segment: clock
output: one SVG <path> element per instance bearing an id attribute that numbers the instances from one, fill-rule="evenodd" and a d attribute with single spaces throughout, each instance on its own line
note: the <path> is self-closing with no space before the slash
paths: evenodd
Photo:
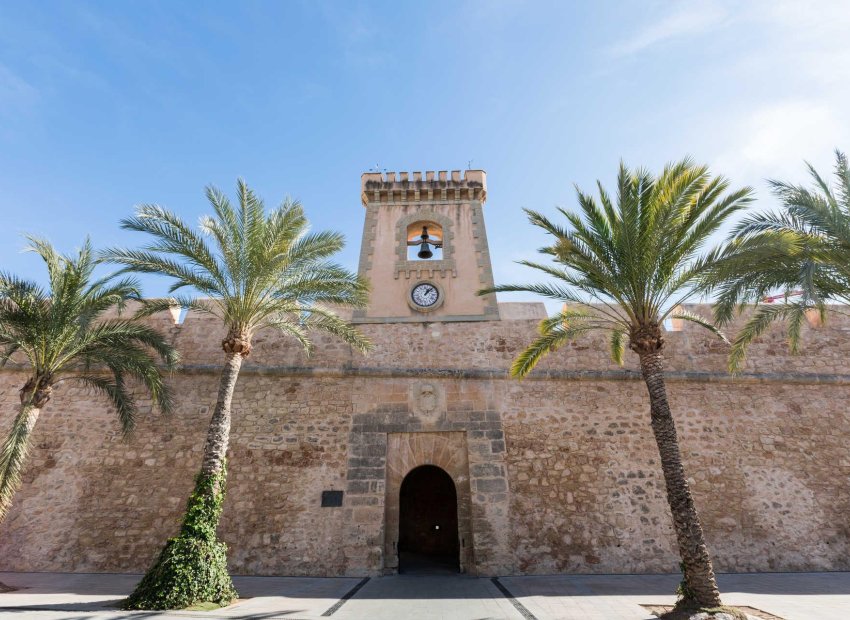
<path id="1" fill-rule="evenodd" d="M 435 285 L 427 282 L 422 282 L 414 286 L 411 290 L 410 297 L 414 306 L 419 309 L 433 309 L 440 299 L 440 291 Z"/>

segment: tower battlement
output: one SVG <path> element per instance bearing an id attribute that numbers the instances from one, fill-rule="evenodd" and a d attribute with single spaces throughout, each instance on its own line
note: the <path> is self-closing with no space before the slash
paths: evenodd
<path id="1" fill-rule="evenodd" d="M 377 172 L 368 172 L 361 175 L 361 199 L 364 207 L 371 203 L 424 202 L 456 202 L 475 201 L 483 204 L 486 200 L 486 173 L 482 170 L 453 171 Z"/>

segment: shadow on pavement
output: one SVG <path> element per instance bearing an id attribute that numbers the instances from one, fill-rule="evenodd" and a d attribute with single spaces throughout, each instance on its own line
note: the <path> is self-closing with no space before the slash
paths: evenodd
<path id="1" fill-rule="evenodd" d="M 500 581 L 516 596 L 619 596 L 642 595 L 674 595 L 681 575 L 667 574 L 663 575 L 553 575 L 500 577 Z M 787 595 L 833 595 L 850 594 L 850 572 L 817 573 L 753 573 L 717 574 L 720 593 L 780 594 Z"/>
<path id="2" fill-rule="evenodd" d="M 1 573 L 2 580 L 21 589 L 14 592 L 0 594 L 0 610 L 23 609 L 63 610 L 84 612 L 116 609 L 122 599 L 131 592 L 141 575 L 15 573 Z M 680 576 L 673 574 L 660 575 L 549 575 L 500 577 L 499 581 L 516 597 L 537 596 L 549 597 L 586 596 L 674 595 Z M 461 574 L 402 574 L 374 578 L 354 596 L 358 599 L 413 599 L 427 597 L 446 599 L 488 598 L 492 596 L 491 589 L 484 587 L 490 580 Z M 718 581 L 721 593 L 778 594 L 789 595 L 835 595 L 850 594 L 850 572 L 818 573 L 775 573 L 719 574 Z M 243 601 L 264 597 L 338 600 L 358 584 L 362 578 L 264 577 L 235 576 L 234 581 Z M 67 594 L 71 598 L 78 597 L 77 601 L 61 602 L 61 596 Z M 109 599 L 89 600 L 85 597 L 105 597 Z"/>

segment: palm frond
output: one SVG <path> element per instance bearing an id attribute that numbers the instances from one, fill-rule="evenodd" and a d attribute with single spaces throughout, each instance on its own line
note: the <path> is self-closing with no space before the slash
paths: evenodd
<path id="1" fill-rule="evenodd" d="M 517 356 L 511 367 L 511 375 L 518 378 L 523 378 L 534 369 L 544 356 L 585 333 L 600 327 L 577 320 L 566 323 L 554 324 L 548 320 L 544 320 L 540 326 L 540 335 L 524 350 Z"/>
<path id="2" fill-rule="evenodd" d="M 624 358 L 626 338 L 626 334 L 622 330 L 616 329 L 611 330 L 610 343 L 610 351 L 612 360 L 622 366 L 624 363 Z"/>
<path id="3" fill-rule="evenodd" d="M 125 387 L 123 377 L 119 374 L 112 380 L 97 375 L 87 374 L 73 378 L 85 385 L 106 396 L 117 413 L 122 430 L 125 436 L 130 436 L 135 428 L 136 420 L 136 405 L 131 393 Z"/>
<path id="4" fill-rule="evenodd" d="M 13 495 L 21 483 L 21 473 L 30 448 L 32 425 L 28 417 L 32 414 L 29 407 L 21 410 L 14 420 L 12 428 L 0 448 L 0 523 L 4 519 L 11 505 Z"/>
<path id="5" fill-rule="evenodd" d="M 800 328 L 805 317 L 806 308 L 803 304 L 787 303 L 783 304 L 762 304 L 755 307 L 752 314 L 738 333 L 733 343 L 729 359 L 729 367 L 731 372 L 739 372 L 746 358 L 746 353 L 750 344 L 759 337 L 776 321 L 790 319 L 788 334 L 792 351 L 797 351 L 799 346 Z"/>
<path id="6" fill-rule="evenodd" d="M 764 296 L 795 292 L 799 295 L 799 300 L 778 305 L 774 308 L 758 307 L 747 322 L 733 347 L 732 367 L 740 367 L 747 344 L 765 330 L 770 321 L 787 321 L 788 344 L 792 352 L 798 352 L 805 311 L 815 309 L 822 314 L 829 305 L 850 301 L 850 182 L 845 154 L 836 151 L 835 179 L 837 191 L 809 164 L 805 164 L 813 183 L 811 188 L 778 180 L 770 181 L 772 191 L 782 202 L 782 210 L 754 214 L 744 219 L 733 231 L 712 272 L 706 278 L 707 288 L 717 292 L 715 319 L 720 323 L 728 322 L 748 305 L 760 301 Z"/>
<path id="7" fill-rule="evenodd" d="M 108 248 L 101 253 L 101 257 L 105 261 L 125 266 L 124 271 L 130 271 L 140 273 L 165 274 L 175 280 L 169 292 L 173 292 L 181 288 L 188 287 L 202 293 L 211 295 L 222 289 L 220 284 L 208 276 L 204 271 L 194 270 L 185 264 L 166 255 L 151 251 L 141 250 L 129 250 L 113 248 Z"/>
<path id="8" fill-rule="evenodd" d="M 173 311 L 174 309 L 178 309 L 196 312 L 202 314 L 215 314 L 215 310 L 208 301 L 188 296 L 183 295 L 164 298 L 148 298 L 141 301 L 134 317 L 138 319 L 146 318 L 160 313 Z"/>
<path id="9" fill-rule="evenodd" d="M 156 254 L 169 254 L 179 257 L 188 264 L 189 269 L 220 286 L 226 286 L 226 278 L 221 266 L 202 236 L 191 229 L 177 215 L 158 205 L 146 204 L 137 207 L 136 215 L 122 220 L 122 228 L 149 234 L 154 240 L 145 247 L 145 251 Z"/>
<path id="10" fill-rule="evenodd" d="M 683 308 L 679 308 L 669 314 L 669 318 L 676 320 L 684 320 L 699 325 L 712 333 L 725 343 L 731 344 L 721 329 L 710 320 L 697 314 Z"/>
<path id="11" fill-rule="evenodd" d="M 49 274 L 50 290 L 46 291 L 35 285 L 6 274 L 0 275 L 0 343 L 4 348 L 4 356 L 19 350 L 25 355 L 37 376 L 49 382 L 58 381 L 61 374 L 96 362 L 109 369 L 118 360 L 132 360 L 125 370 L 126 375 L 141 379 L 152 396 L 168 405 L 169 395 L 161 387 L 162 379 L 154 358 L 158 359 L 171 369 L 177 362 L 177 353 L 155 329 L 132 320 L 105 318 L 107 312 L 124 307 L 128 301 L 137 301 L 140 297 L 138 282 L 133 277 L 121 277 L 117 274 L 94 278 L 94 268 L 99 263 L 88 239 L 76 255 L 64 256 L 42 239 L 30 238 L 31 247 L 44 261 Z"/>
<path id="12" fill-rule="evenodd" d="M 716 262 L 724 258 L 730 265 L 734 260 L 711 248 L 704 248 L 711 236 L 733 215 L 747 206 L 752 200 L 752 188 L 729 189 L 729 182 L 721 176 L 713 177 L 707 168 L 686 158 L 669 164 L 656 176 L 644 169 L 631 170 L 621 162 L 618 172 L 616 197 L 611 195 L 597 182 L 598 198 L 576 188 L 577 210 L 558 209 L 565 223 L 557 222 L 536 211 L 526 210 L 530 222 L 552 237 L 552 242 L 539 251 L 553 262 L 519 261 L 523 265 L 549 277 L 548 281 L 530 284 L 504 284 L 481 290 L 479 294 L 499 292 L 527 292 L 549 299 L 580 306 L 593 316 L 577 323 L 556 315 L 542 322 L 547 331 L 518 358 L 514 368 L 519 376 L 528 372 L 542 355 L 560 345 L 570 330 L 601 329 L 611 331 L 611 357 L 621 363 L 627 337 L 646 329 L 653 330 L 679 305 L 703 293 L 708 276 L 717 272 Z M 719 331 L 711 322 L 683 312 L 680 318 L 695 321 L 718 335 Z"/>
<path id="13" fill-rule="evenodd" d="M 312 307 L 305 310 L 306 317 L 303 322 L 306 328 L 331 334 L 349 344 L 362 353 L 368 353 L 372 348 L 372 342 L 356 328 L 333 313 L 318 307 Z"/>
<path id="14" fill-rule="evenodd" d="M 310 316 L 317 306 L 362 307 L 367 301 L 369 283 L 329 259 L 343 247 L 343 236 L 333 232 L 309 233 L 309 223 L 299 202 L 288 199 L 267 213 L 262 199 L 240 178 L 237 182 L 237 200 L 233 202 L 221 191 L 210 185 L 205 192 L 214 213 L 201 218 L 199 232 L 194 232 L 173 213 L 155 205 L 144 205 L 137 210 L 137 215 L 124 221 L 125 228 L 145 233 L 154 241 L 138 250 L 113 249 L 103 254 L 106 259 L 124 266 L 128 270 L 165 275 L 173 281 L 169 292 L 181 291 L 180 295 L 163 300 L 149 300 L 143 304 L 138 316 L 146 316 L 177 305 L 213 314 L 222 320 L 226 330 L 253 334 L 258 328 L 273 327 L 291 334 L 306 348 L 310 346 L 304 326 L 287 319 L 290 314 Z M 333 333 L 358 347 L 365 348 L 365 339 L 328 311 L 317 312 L 313 327 Z M 207 298 L 201 303 L 196 303 L 195 294 Z"/>

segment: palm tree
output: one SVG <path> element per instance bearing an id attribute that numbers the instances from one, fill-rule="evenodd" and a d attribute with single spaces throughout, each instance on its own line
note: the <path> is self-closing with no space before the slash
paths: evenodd
<path id="1" fill-rule="evenodd" d="M 728 243 L 707 282 L 717 295 L 714 313 L 717 324 L 724 324 L 732 320 L 738 310 L 751 303 L 756 304 L 766 296 L 779 290 L 784 296 L 783 303 L 757 305 L 734 341 L 730 358 L 731 370 L 738 370 L 744 361 L 747 347 L 776 320 L 787 320 L 787 333 L 792 353 L 799 350 L 802 325 L 808 312 L 816 312 L 823 321 L 827 312 L 843 312 L 838 308 L 850 302 L 850 170 L 845 153 L 836 150 L 835 189 L 807 162 L 808 170 L 814 182 L 813 189 L 776 180 L 769 181 L 773 192 L 782 203 L 782 211 L 755 214 L 745 219 L 733 230 Z"/>
<path id="2" fill-rule="evenodd" d="M 639 357 L 640 369 L 649 392 L 651 425 L 657 444 L 684 575 L 680 607 L 715 607 L 721 602 L 704 536 L 682 464 L 676 430 L 667 397 L 663 369 L 663 322 L 668 318 L 679 318 L 696 323 L 723 337 L 710 322 L 680 307 L 697 293 L 698 278 L 712 266 L 716 253 L 700 254 L 707 239 L 731 215 L 750 202 L 750 188 L 726 193 L 729 183 L 722 177 L 711 177 L 707 168 L 687 159 L 666 166 L 658 178 L 643 170 L 631 171 L 621 163 L 619 170 L 616 204 L 598 182 L 599 200 L 577 189 L 580 213 L 559 209 L 566 220 L 566 226 L 559 225 L 539 213 L 526 209 L 530 222 L 555 238 L 551 244 L 539 251 L 551 260 L 551 264 L 520 261 L 555 280 L 551 283 L 503 285 L 479 293 L 526 291 L 565 303 L 564 310 L 540 322 L 539 335 L 515 360 L 511 368 L 512 375 L 522 379 L 548 353 L 590 330 L 609 331 L 612 358 L 622 364 L 626 344 Z"/>
<path id="3" fill-rule="evenodd" d="M 30 237 L 30 248 L 44 260 L 48 273 L 48 289 L 6 273 L 0 274 L 0 365 L 4 365 L 17 353 L 29 364 L 28 377 L 20 390 L 20 406 L 0 451 L 0 522 L 7 515 L 20 479 L 34 428 L 40 413 L 54 394 L 54 388 L 66 381 L 79 382 L 105 395 L 116 412 L 124 434 L 129 435 L 135 426 L 137 405 L 127 382 L 139 382 L 162 412 L 170 412 L 171 398 L 155 360 L 159 358 L 170 370 L 177 363 L 176 353 L 156 330 L 132 320 L 103 317 L 108 310 L 123 307 L 128 301 L 140 298 L 136 280 L 110 276 L 94 279 L 93 272 L 97 264 L 89 240 L 75 256 L 60 255 L 47 241 Z"/>
<path id="4" fill-rule="evenodd" d="M 329 307 L 362 307 L 367 301 L 368 287 L 364 280 L 329 260 L 345 244 L 342 235 L 330 232 L 308 234 L 309 226 L 301 204 L 288 199 L 267 215 L 264 204 L 242 180 L 238 180 L 238 208 L 220 191 L 210 186 L 205 192 L 215 214 L 201 218 L 199 233 L 185 224 L 178 216 L 157 205 L 140 205 L 135 216 L 121 221 L 124 229 L 146 233 L 154 239 L 140 250 L 112 249 L 103 255 L 109 260 L 124 265 L 127 270 L 166 275 L 173 280 L 170 291 L 191 290 L 205 299 L 183 296 L 147 302 L 143 315 L 178 305 L 216 316 L 223 324 L 222 348 L 224 359 L 216 405 L 209 425 L 200 472 L 186 511 L 178 539 L 171 539 L 126 604 L 130 608 L 176 609 L 205 600 L 227 605 L 236 595 L 226 568 L 226 548 L 215 538 L 224 495 L 226 455 L 231 425 L 231 403 L 241 364 L 251 351 L 253 335 L 262 328 L 273 328 L 296 338 L 308 353 L 311 329 L 331 333 L 365 352 L 370 343 L 353 327 L 338 317 Z"/>

